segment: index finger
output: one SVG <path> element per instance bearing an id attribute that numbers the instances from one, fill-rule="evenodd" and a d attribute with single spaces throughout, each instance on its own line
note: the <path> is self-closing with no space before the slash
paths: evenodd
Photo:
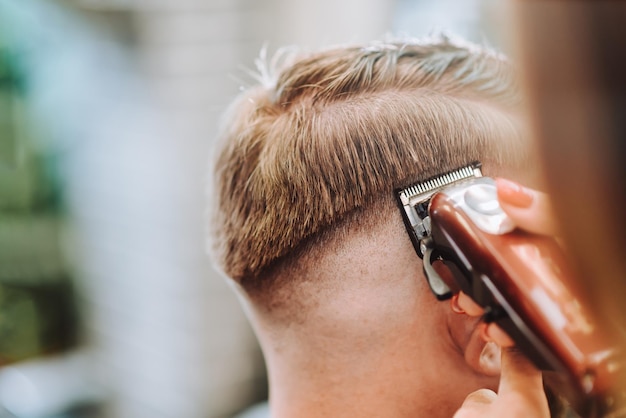
<path id="1" fill-rule="evenodd" d="M 527 231 L 543 235 L 558 235 L 557 223 L 555 218 L 550 200 L 548 195 L 542 192 L 528 188 L 509 180 L 497 178 L 496 182 L 498 198 L 501 208 L 514 222 L 519 227 Z"/>

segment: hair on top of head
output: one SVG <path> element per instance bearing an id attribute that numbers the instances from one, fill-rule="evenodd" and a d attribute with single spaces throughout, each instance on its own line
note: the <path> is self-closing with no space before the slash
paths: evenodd
<path id="1" fill-rule="evenodd" d="M 385 196 L 391 199 L 394 189 L 477 160 L 511 164 L 520 159 L 523 150 L 513 114 L 519 101 L 511 66 L 502 56 L 488 49 L 443 35 L 422 40 L 388 41 L 359 46 L 335 47 L 311 53 L 278 53 L 272 61 L 258 61 L 260 84 L 243 92 L 227 112 L 220 135 L 214 168 L 214 208 L 211 220 L 211 247 L 214 259 L 226 274 L 247 287 L 255 286 L 268 268 L 293 254 L 306 243 L 329 231 L 350 213 L 368 207 Z"/>

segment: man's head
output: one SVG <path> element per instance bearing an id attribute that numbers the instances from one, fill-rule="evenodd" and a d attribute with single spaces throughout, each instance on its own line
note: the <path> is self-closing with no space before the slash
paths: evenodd
<path id="1" fill-rule="evenodd" d="M 487 174 L 516 176 L 527 154 L 520 130 L 519 101 L 510 66 L 501 56 L 480 48 L 441 37 L 422 42 L 397 42 L 331 49 L 287 58 L 259 85 L 243 93 L 233 105 L 224 124 L 215 170 L 216 210 L 212 221 L 214 255 L 221 269 L 240 285 L 268 361 L 273 397 L 299 400 L 299 392 L 315 393 L 318 387 L 347 399 L 356 392 L 365 395 L 364 382 L 386 382 L 389 394 L 383 390 L 369 400 L 375 403 L 394 399 L 396 417 L 417 412 L 448 414 L 470 390 L 494 383 L 497 366 L 489 362 L 475 322 L 452 312 L 447 304 L 437 302 L 424 283 L 420 262 L 405 231 L 393 194 L 396 188 L 481 160 Z M 329 394 L 334 411 L 340 407 Z"/>

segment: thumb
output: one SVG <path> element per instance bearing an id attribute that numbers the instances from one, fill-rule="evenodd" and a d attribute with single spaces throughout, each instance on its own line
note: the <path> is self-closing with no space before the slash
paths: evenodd
<path id="1" fill-rule="evenodd" d="M 467 396 L 459 410 L 455 414 L 453 418 L 470 418 L 483 417 L 487 416 L 487 412 L 489 411 L 490 405 L 496 401 L 497 397 L 496 393 L 488 389 L 480 389 Z"/>
<path id="2" fill-rule="evenodd" d="M 501 370 L 501 375 L 498 393 L 520 391 L 526 392 L 530 389 L 540 388 L 543 393 L 542 378 L 541 372 L 535 368 L 533 364 L 515 347 L 502 349 Z"/>
<path id="3" fill-rule="evenodd" d="M 531 406 L 532 410 L 528 411 L 528 417 L 549 417 L 549 412 L 548 403 L 544 390 L 541 372 L 525 357 L 515 347 L 502 349 L 501 374 L 498 395 L 504 402 L 505 399 L 514 401 L 510 404 Z M 523 402 L 514 402 L 518 400 Z"/>

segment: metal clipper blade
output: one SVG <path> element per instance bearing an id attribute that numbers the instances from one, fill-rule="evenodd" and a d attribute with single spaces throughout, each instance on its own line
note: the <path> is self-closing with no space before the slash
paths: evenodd
<path id="1" fill-rule="evenodd" d="M 428 205 L 431 198 L 435 193 L 448 186 L 471 178 L 482 177 L 481 162 L 474 162 L 467 166 L 448 172 L 438 175 L 396 191 L 396 196 L 399 203 L 403 209 L 402 213 L 405 225 L 410 235 L 417 252 L 421 257 L 423 252 L 420 248 L 420 241 L 424 238 L 430 235 L 430 220 L 428 216 Z"/>

